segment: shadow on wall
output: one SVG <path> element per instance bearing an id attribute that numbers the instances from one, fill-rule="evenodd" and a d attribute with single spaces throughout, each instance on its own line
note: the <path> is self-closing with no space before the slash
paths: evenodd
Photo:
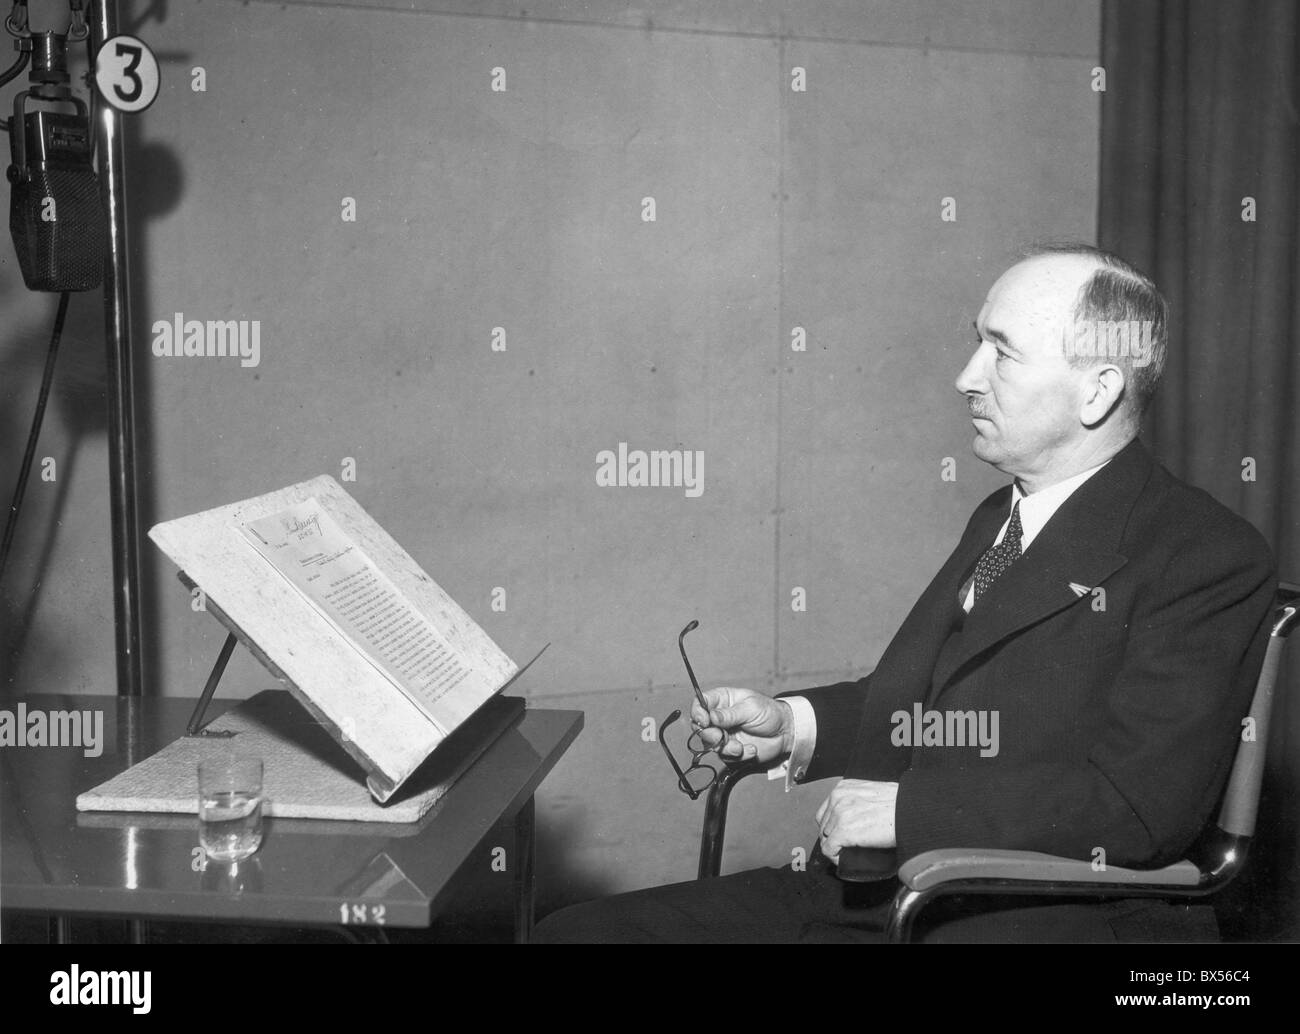
<path id="1" fill-rule="evenodd" d="M 151 675 L 161 669 L 159 637 L 148 634 L 152 616 L 158 613 L 157 551 L 145 535 L 157 512 L 157 487 L 153 474 L 156 467 L 156 429 L 151 358 L 153 306 L 150 284 L 137 274 L 132 285 L 130 334 L 133 343 L 138 487 L 137 503 L 141 526 L 140 611 L 146 621 L 141 653 L 146 696 L 162 693 Z M 156 221 L 179 206 L 184 190 L 184 173 L 179 157 L 168 148 L 156 143 L 139 142 L 130 126 L 124 135 L 128 204 L 130 265 L 133 270 L 145 270 L 151 227 Z"/>
<path id="2" fill-rule="evenodd" d="M 57 681 L 64 672 L 61 630 L 35 625 L 58 539 L 58 529 L 68 515 L 74 474 L 100 464 L 107 480 L 107 432 L 107 359 L 102 289 L 73 295 L 58 354 L 51 392 L 9 564 L 0 587 L 0 690 L 24 688 L 13 684 L 21 661 Z M 139 142 L 140 118 L 129 115 L 123 118 L 129 261 L 136 274 L 130 285 L 132 308 L 131 338 L 135 377 L 138 504 L 143 524 L 154 511 L 152 406 L 149 389 L 149 291 L 138 275 L 145 267 L 148 225 L 180 204 L 183 179 L 178 156 L 162 146 Z M 8 514 L 35 408 L 53 325 L 57 297 L 51 294 L 44 319 L 0 331 L 0 384 L 7 386 L 7 403 L 0 412 L 0 497 Z M 166 20 L 166 0 L 123 4 L 122 30 L 134 34 L 146 23 Z M 0 265 L 0 307 L 12 307 L 26 290 L 15 262 Z M 102 608 L 104 621 L 113 621 L 111 584 L 84 586 L 87 598 Z M 58 473 L 51 493 L 38 493 L 41 457 L 54 455 Z M 188 65 L 188 53 L 157 53 L 160 64 L 173 69 Z M 101 513 L 91 517 L 103 522 L 102 542 L 111 543 L 109 502 L 104 498 Z M 152 613 L 152 580 L 142 577 L 141 613 Z M 75 88 L 80 88 L 81 47 L 70 53 Z M 157 647 L 146 637 L 144 662 L 147 670 Z M 143 566 L 148 566 L 147 542 L 141 543 Z M 82 452 L 90 441 L 96 444 L 88 457 Z M 3 246 L 13 252 L 7 233 Z"/>
<path id="3" fill-rule="evenodd" d="M 616 893 L 620 888 L 618 874 L 598 871 L 580 864 L 584 852 L 574 850 L 575 845 L 590 845 L 597 836 L 581 800 L 563 795 L 548 802 L 554 807 L 538 808 L 536 837 L 537 867 L 537 889 L 536 914 L 539 919 L 560 908 Z"/>
<path id="4" fill-rule="evenodd" d="M 0 685 L 10 686 L 25 649 L 35 651 L 39 662 L 58 675 L 58 630 L 32 631 L 60 523 L 66 514 L 68 495 L 81 444 L 104 430 L 105 375 L 97 292 L 75 294 L 70 302 L 52 386 L 11 553 L 0 590 Z M 50 294 L 44 318 L 9 328 L 0 339 L 0 382 L 8 386 L 7 403 L 0 412 L 0 440 L 6 444 L 0 458 L 0 488 L 8 517 L 34 412 L 51 337 L 57 296 Z M 7 266 L 10 274 L 0 281 L 0 305 L 13 306 L 25 287 L 14 264 Z M 43 459 L 48 456 L 55 461 L 53 493 L 40 493 Z"/>
<path id="5" fill-rule="evenodd" d="M 12 684 L 23 657 L 56 682 L 61 673 L 62 636 L 56 628 L 37 628 L 35 623 L 62 522 L 68 517 L 71 484 L 83 464 L 101 463 L 107 471 L 107 449 L 94 448 L 88 457 L 82 453 L 89 442 L 103 443 L 107 429 L 107 360 L 102 289 L 73 294 L 57 358 L 53 381 L 9 563 L 0 588 L 0 687 L 21 690 Z M 8 403 L 0 411 L 0 491 L 7 517 L 32 421 L 52 333 L 57 295 L 49 294 L 44 318 L 6 329 L 0 337 L 0 383 L 6 385 Z M 154 145 L 135 145 L 131 122 L 126 125 L 129 243 L 133 268 L 142 269 L 149 223 L 174 208 L 180 201 L 182 178 L 179 161 L 169 149 Z M 135 368 L 137 461 L 141 515 L 152 514 L 152 427 L 147 368 L 149 349 L 148 290 L 136 283 L 132 292 L 132 337 Z M 15 307 L 26 288 L 13 261 L 0 276 L 0 307 Z M 44 456 L 54 457 L 56 470 L 52 493 L 38 493 Z M 112 621 L 111 585 L 84 587 L 103 607 L 105 620 Z M 104 499 L 102 540 L 108 544 L 110 514 Z M 146 579 L 142 609 L 147 614 L 151 605 Z M 6 233 L 4 247 L 13 250 Z"/>

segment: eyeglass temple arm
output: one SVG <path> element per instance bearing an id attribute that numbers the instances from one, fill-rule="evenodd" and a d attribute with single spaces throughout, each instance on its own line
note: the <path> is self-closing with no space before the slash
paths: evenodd
<path id="1" fill-rule="evenodd" d="M 703 695 L 684 648 L 684 638 L 686 634 L 698 627 L 698 621 L 692 620 L 679 634 L 679 649 L 696 697 L 706 715 L 710 714 L 710 709 Z M 723 737 L 716 749 L 720 758 L 728 760 L 722 756 L 721 751 L 730 738 L 730 733 L 724 729 L 720 729 Z"/>
<path id="2" fill-rule="evenodd" d="M 686 634 L 698 627 L 698 621 L 692 620 L 679 634 L 679 651 L 681 655 L 697 699 L 707 715 L 709 708 L 702 695 L 699 684 L 684 648 L 684 638 Z"/>

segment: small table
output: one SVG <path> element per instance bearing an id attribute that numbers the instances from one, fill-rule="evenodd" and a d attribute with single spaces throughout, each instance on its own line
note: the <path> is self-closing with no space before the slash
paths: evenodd
<path id="1" fill-rule="evenodd" d="M 515 841 L 503 858 L 514 896 L 516 942 L 526 942 L 532 926 L 535 876 L 534 791 L 583 728 L 582 711 L 530 709 L 480 757 L 420 821 L 409 824 L 266 818 L 264 844 L 252 858 L 236 865 L 207 861 L 199 847 L 196 816 L 76 812 L 75 797 L 152 754 L 183 734 L 194 700 L 50 694 L 0 700 L 0 706 L 14 713 L 21 700 L 29 711 L 99 710 L 103 712 L 103 754 L 91 758 L 79 747 L 0 747 L 0 906 L 57 915 L 334 926 L 352 929 L 363 938 L 384 927 L 428 928 L 447 903 L 456 871 L 499 822 L 513 823 Z M 208 712 L 211 717 L 239 701 L 214 699 Z"/>

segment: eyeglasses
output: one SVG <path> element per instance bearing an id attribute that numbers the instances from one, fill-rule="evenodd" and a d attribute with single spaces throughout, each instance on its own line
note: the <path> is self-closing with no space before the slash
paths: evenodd
<path id="1" fill-rule="evenodd" d="M 723 739 L 715 746 L 709 746 L 702 737 L 701 730 L 692 730 L 686 741 L 686 747 L 691 757 L 691 764 L 683 771 L 666 742 L 665 733 L 669 725 L 681 718 L 681 711 L 675 708 L 659 726 L 658 737 L 661 746 L 677 777 L 678 787 L 694 801 L 709 788 L 717 778 L 718 770 L 711 765 L 702 763 L 701 758 L 710 753 L 716 753 L 721 760 L 721 751 L 728 739 L 727 733 L 723 732 Z M 684 648 L 684 636 L 698 627 L 698 621 L 692 620 L 679 634 L 678 640 L 680 652 L 691 682 L 696 698 L 707 714 L 709 707 L 703 696 Z"/>

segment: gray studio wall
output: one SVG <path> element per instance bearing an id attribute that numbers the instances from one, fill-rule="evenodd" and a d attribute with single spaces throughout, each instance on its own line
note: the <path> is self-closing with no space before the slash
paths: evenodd
<path id="1" fill-rule="evenodd" d="M 693 617 L 692 659 L 703 681 L 779 691 L 865 672 L 956 539 L 974 504 L 1000 481 L 969 454 L 970 427 L 952 382 L 971 348 L 970 320 L 1017 246 L 1040 235 L 1094 237 L 1100 107 L 1090 82 L 1100 43 L 1096 2 L 644 3 L 446 3 L 324 5 L 180 0 L 138 29 L 164 59 L 160 99 L 129 127 L 136 339 L 146 524 L 259 493 L 356 461 L 353 493 L 516 660 L 554 644 L 521 688 L 535 705 L 584 709 L 587 729 L 539 794 L 544 903 L 691 877 L 702 805 L 683 798 L 642 723 L 689 700 L 674 636 Z M 7 685 L 22 691 L 114 691 L 100 321 L 93 297 L 76 301 L 41 455 L 57 459 L 56 481 L 34 481 L 4 595 Z M 223 638 L 146 543 L 151 692 L 194 696 Z M 35 393 L 52 300 L 26 294 L 7 248 L 0 249 L 3 484 L 10 485 Z M 738 793 L 727 868 L 790 861 L 828 784 L 786 794 L 766 783 Z M 180 311 L 188 318 L 261 320 L 261 363 L 151 357 L 149 325 Z M 597 487 L 596 454 L 622 442 L 633 448 L 703 450 L 705 491 Z M 222 692 L 247 695 L 272 681 L 241 651 Z M 357 199 L 356 223 L 341 220 L 342 198 Z M 791 351 L 793 327 L 807 329 L 807 351 Z M 507 351 L 491 351 L 492 328 L 506 328 Z M 490 90 L 492 68 L 506 69 L 506 92 Z M 191 90 L 193 67 L 206 70 L 206 93 Z M 655 198 L 656 222 L 642 222 L 642 198 Z M 507 590 L 504 614 L 489 606 L 495 586 Z M 790 89 L 794 67 L 806 69 L 806 92 Z M 943 198 L 956 200 L 956 221 L 941 220 Z M 796 586 L 807 592 L 806 612 L 791 609 Z"/>

